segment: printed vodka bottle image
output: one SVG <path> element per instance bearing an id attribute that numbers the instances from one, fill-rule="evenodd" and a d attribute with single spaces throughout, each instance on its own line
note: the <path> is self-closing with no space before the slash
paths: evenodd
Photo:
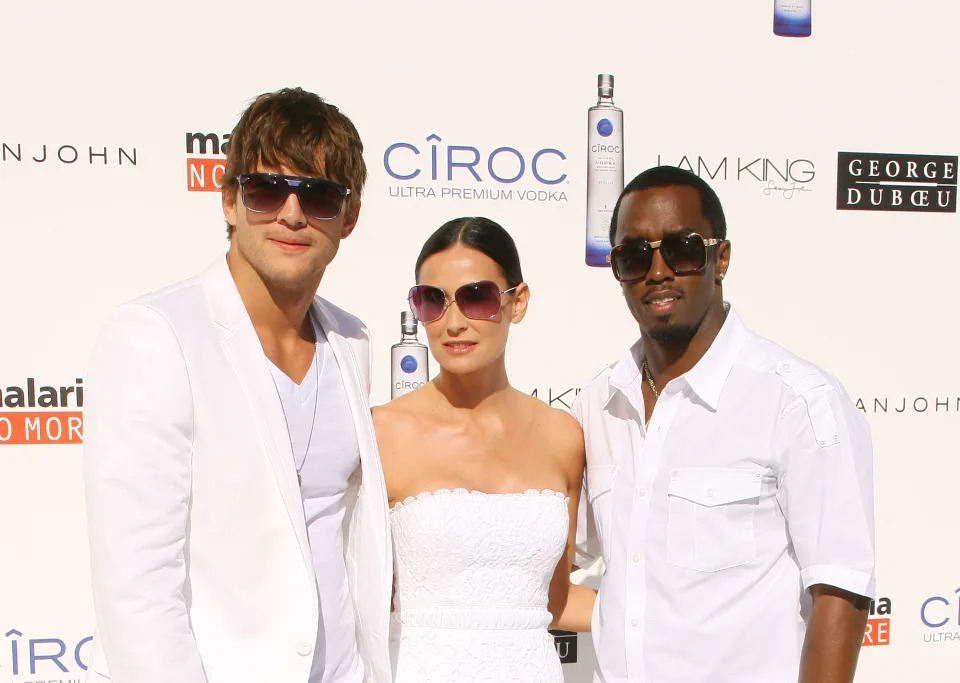
<path id="1" fill-rule="evenodd" d="M 774 0 L 774 33 L 779 36 L 794 37 L 807 37 L 811 35 L 811 0 Z"/>
<path id="2" fill-rule="evenodd" d="M 590 266 L 609 266 L 609 231 L 611 214 L 624 184 L 623 145 L 623 113 L 613 102 L 614 76 L 602 73 L 598 78 L 598 103 L 588 110 L 588 156 L 586 203 L 586 264 Z"/>
<path id="3" fill-rule="evenodd" d="M 428 380 L 428 348 L 417 340 L 417 322 L 411 311 L 402 311 L 401 316 L 401 341 L 391 347 L 391 399 L 396 398 L 424 385 Z"/>

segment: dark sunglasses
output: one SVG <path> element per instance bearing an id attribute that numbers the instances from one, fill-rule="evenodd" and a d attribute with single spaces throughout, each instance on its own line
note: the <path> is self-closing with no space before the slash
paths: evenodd
<path id="1" fill-rule="evenodd" d="M 270 213 L 280 210 L 291 192 L 295 192 L 303 212 L 308 217 L 321 220 L 329 220 L 339 216 L 345 197 L 350 194 L 350 190 L 342 185 L 326 179 L 266 173 L 246 173 L 239 176 L 242 203 L 248 210 L 258 213 Z"/>
<path id="2" fill-rule="evenodd" d="M 670 233 L 658 241 L 632 240 L 616 246 L 611 250 L 610 258 L 613 274 L 619 282 L 632 282 L 644 279 L 652 266 L 654 249 L 659 249 L 664 262 L 678 275 L 687 275 L 699 272 L 705 267 L 707 260 L 707 247 L 719 245 L 723 241 L 715 238 L 707 239 L 696 233 Z"/>
<path id="3" fill-rule="evenodd" d="M 501 308 L 501 295 L 514 291 L 519 285 L 506 290 L 500 290 L 498 285 L 493 281 L 485 280 L 464 284 L 456 289 L 452 300 L 447 297 L 443 289 L 429 285 L 417 285 L 411 288 L 408 298 L 411 310 L 419 322 L 428 323 L 440 319 L 451 303 L 455 302 L 465 317 L 476 320 L 488 320 L 496 317 Z"/>

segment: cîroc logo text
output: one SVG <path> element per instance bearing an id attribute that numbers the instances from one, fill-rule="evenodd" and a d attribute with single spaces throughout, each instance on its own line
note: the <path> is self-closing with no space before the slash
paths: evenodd
<path id="1" fill-rule="evenodd" d="M 488 149 L 468 144 L 447 144 L 437 133 L 430 133 L 423 142 L 394 142 L 386 148 L 383 155 L 383 168 L 390 177 L 400 183 L 389 186 L 390 196 L 397 198 L 450 199 L 543 202 L 567 202 L 566 190 L 558 187 L 568 179 L 563 169 L 567 156 L 559 149 L 547 147 L 531 151 L 509 146 L 499 146 Z"/>
<path id="2" fill-rule="evenodd" d="M 37 384 L 35 378 L 27 377 L 25 385 L 0 386 L 0 445 L 82 444 L 83 378 L 76 378 L 74 385 L 58 386 Z"/>
<path id="3" fill-rule="evenodd" d="M 55 638 L 26 638 L 20 630 L 13 628 L 4 633 L 10 644 L 8 656 L 0 656 L 0 672 L 6 671 L 15 676 L 32 676 L 31 680 L 24 683 L 45 683 L 49 678 L 49 683 L 66 683 L 74 681 L 78 683 L 83 679 L 82 673 L 88 669 L 87 656 L 93 636 L 87 636 L 78 640 Z M 72 675 L 78 674 L 77 678 L 63 679 L 62 674 Z M 46 677 L 35 681 L 37 675 Z"/>
<path id="4" fill-rule="evenodd" d="M 953 592 L 929 597 L 922 602 L 920 609 L 920 619 L 926 630 L 923 636 L 924 643 L 951 643 L 960 644 L 960 588 L 956 588 Z"/>
<path id="5" fill-rule="evenodd" d="M 225 171 L 225 161 L 230 133 L 219 135 L 212 133 L 196 133 L 186 132 L 187 173 L 187 191 L 206 191 L 215 192 L 220 191 L 220 182 Z"/>
<path id="6" fill-rule="evenodd" d="M 791 199 L 811 191 L 811 185 L 817 175 L 813 161 L 803 158 L 774 158 L 759 156 L 682 156 L 675 163 L 671 163 L 672 159 L 664 159 L 662 155 L 657 155 L 657 166 L 672 165 L 689 171 L 706 180 L 731 180 L 759 187 L 764 195 Z"/>
<path id="7" fill-rule="evenodd" d="M 945 213 L 957 213 L 957 156 L 838 152 L 837 210 L 901 211 Z"/>

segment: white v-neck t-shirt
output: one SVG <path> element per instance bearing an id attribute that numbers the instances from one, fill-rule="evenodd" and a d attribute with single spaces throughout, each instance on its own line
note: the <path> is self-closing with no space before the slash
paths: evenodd
<path id="1" fill-rule="evenodd" d="M 364 669 L 358 651 L 355 632 L 355 615 L 347 581 L 343 545 L 344 499 L 350 477 L 359 466 L 359 446 L 339 367 L 329 345 L 321 331 L 317 330 L 317 350 L 310 368 L 299 385 L 272 363 L 268 362 L 284 411 L 291 439 L 295 467 L 302 478 L 301 491 L 306 519 L 307 532 L 312 554 L 320 599 L 320 622 L 309 683 L 362 683 Z"/>

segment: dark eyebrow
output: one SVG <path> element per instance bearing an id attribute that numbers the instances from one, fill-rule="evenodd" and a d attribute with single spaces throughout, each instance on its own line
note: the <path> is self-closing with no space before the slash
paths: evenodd
<path id="1" fill-rule="evenodd" d="M 649 241 L 642 237 L 638 236 L 626 236 L 621 239 L 620 244 L 636 244 L 649 243 Z"/>

